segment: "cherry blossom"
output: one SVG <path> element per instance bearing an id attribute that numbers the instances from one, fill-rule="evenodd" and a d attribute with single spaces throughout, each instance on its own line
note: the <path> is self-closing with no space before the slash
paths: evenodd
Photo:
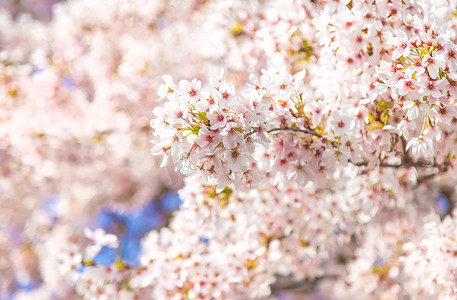
<path id="1" fill-rule="evenodd" d="M 456 0 L 246 1 L 45 0 L 35 1 L 3 1 L 0 5 L 0 176 L 2 215 L 0 234 L 0 299 L 281 299 L 452 299 L 456 298 L 456 174 L 455 165 L 457 133 L 457 29 Z"/>

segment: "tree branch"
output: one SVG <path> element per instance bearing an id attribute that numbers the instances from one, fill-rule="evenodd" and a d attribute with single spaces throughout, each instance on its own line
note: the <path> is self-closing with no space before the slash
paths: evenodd
<path id="1" fill-rule="evenodd" d="M 302 128 L 284 126 L 284 127 L 275 128 L 265 131 L 269 133 L 279 131 L 290 131 L 299 132 L 312 135 L 318 137 L 318 138 L 322 138 L 322 135 L 321 135 L 315 131 L 310 129 L 300 129 Z"/>
<path id="2" fill-rule="evenodd" d="M 378 166 L 385 168 L 408 168 L 412 167 L 421 168 L 437 168 L 445 170 L 422 177 L 422 181 L 432 177 L 437 174 L 442 173 L 447 171 L 448 165 L 447 163 L 440 165 L 422 160 L 414 161 L 410 156 L 406 149 L 407 142 L 404 137 L 394 134 L 401 140 L 402 155 L 400 164 L 392 164 L 381 162 Z M 323 136 L 312 129 L 284 126 L 267 130 L 264 132 L 270 133 L 280 131 L 290 131 L 303 133 L 312 135 L 319 138 L 323 138 Z M 349 160 L 348 162 L 356 166 L 362 167 L 363 166 L 368 166 L 369 161 L 358 162 L 356 163 Z M 249 136 L 258 132 L 258 129 L 250 132 L 245 136 Z M 337 148 L 337 141 L 329 141 L 335 148 Z"/>

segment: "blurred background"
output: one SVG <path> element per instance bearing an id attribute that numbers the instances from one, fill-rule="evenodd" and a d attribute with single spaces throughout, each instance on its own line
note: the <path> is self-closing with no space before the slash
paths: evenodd
<path id="1" fill-rule="evenodd" d="M 163 169 L 157 167 L 160 162 L 150 155 L 152 129 L 149 124 L 157 98 L 156 92 L 163 74 L 170 74 L 177 80 L 197 77 L 205 83 L 209 75 L 218 74 L 223 66 L 227 80 L 240 84 L 253 72 L 258 72 L 272 54 L 281 50 L 299 64 L 310 57 L 310 46 L 297 37 L 293 41 L 285 39 L 282 30 L 271 33 L 260 30 L 259 21 L 277 22 L 276 8 L 264 6 L 258 1 L 247 4 L 242 1 L 168 0 L 0 0 L 0 219 L 0 299 L 78 299 L 72 281 L 60 276 L 58 256 L 68 244 L 79 245 L 77 252 L 89 243 L 83 232 L 84 228 L 100 228 L 119 237 L 119 250 L 104 246 L 90 264 L 108 266 L 119 263 L 128 268 L 138 266 L 141 249 L 140 240 L 146 232 L 166 225 L 181 202 L 176 192 L 182 185 L 182 180 L 174 171 L 173 165 Z M 295 299 L 292 294 L 279 292 L 274 296 L 283 299 Z"/>

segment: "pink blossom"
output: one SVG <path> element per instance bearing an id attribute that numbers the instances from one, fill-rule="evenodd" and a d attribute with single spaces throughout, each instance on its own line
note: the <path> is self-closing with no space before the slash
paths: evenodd
<path id="1" fill-rule="evenodd" d="M 429 156 L 433 154 L 433 140 L 430 138 L 426 136 L 421 135 L 421 136 L 414 138 L 413 138 L 408 142 L 406 146 L 406 150 L 411 149 L 412 154 L 415 158 L 419 156 L 419 154 L 423 154 L 427 156 Z"/>

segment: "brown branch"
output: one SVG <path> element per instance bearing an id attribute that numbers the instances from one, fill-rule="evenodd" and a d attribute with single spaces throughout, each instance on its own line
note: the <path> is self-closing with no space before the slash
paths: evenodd
<path id="1" fill-rule="evenodd" d="M 421 168 L 434 168 L 445 169 L 445 171 L 440 171 L 434 175 L 446 172 L 449 164 L 445 163 L 441 165 L 436 164 L 436 162 L 431 163 L 423 160 L 414 161 L 410 156 L 406 149 L 407 142 L 404 137 L 396 134 L 394 135 L 401 140 L 402 155 L 400 164 L 392 164 L 381 162 L 378 166 L 385 168 L 408 168 L 412 167 Z M 323 138 L 323 136 L 312 129 L 284 126 L 267 130 L 264 132 L 270 133 L 280 131 L 289 131 L 298 132 L 315 136 L 319 138 Z M 369 162 L 367 161 L 359 162 L 355 163 L 350 160 L 348 162 L 356 166 L 362 167 L 363 166 L 368 166 Z M 337 141 L 329 141 L 335 148 L 337 148 Z M 258 130 L 256 130 L 250 132 L 245 136 L 249 136 L 258 132 Z M 433 177 L 431 173 L 430 175 L 424 176 L 424 180 Z M 395 144 L 399 141 L 396 139 Z"/>
<path id="2" fill-rule="evenodd" d="M 440 165 L 436 165 L 436 161 L 434 164 L 438 169 L 438 171 L 437 172 L 425 175 L 422 176 L 417 178 L 417 183 L 415 187 L 413 188 L 415 188 L 419 187 L 422 183 L 438 175 L 443 174 L 447 172 L 451 164 L 449 161 L 445 161 L 444 163 Z"/>
<path id="3" fill-rule="evenodd" d="M 408 168 L 412 167 L 423 168 L 438 168 L 442 166 L 440 165 L 439 165 L 425 161 L 422 160 L 414 161 L 407 159 L 408 160 L 402 158 L 402 162 L 399 164 L 394 164 L 384 163 L 382 161 L 379 165 L 380 167 L 391 168 L 404 168 L 402 167 Z M 370 162 L 366 161 L 355 163 L 351 161 L 348 161 L 351 163 L 356 166 L 367 166 Z"/>
<path id="4" fill-rule="evenodd" d="M 273 295 L 286 291 L 287 292 L 312 292 L 316 290 L 317 286 L 322 279 L 327 279 L 336 280 L 339 276 L 336 274 L 328 274 L 324 276 L 319 276 L 314 278 L 304 279 L 297 281 L 293 280 L 290 276 L 277 276 L 276 282 L 273 283 L 270 287 Z"/>
<path id="5" fill-rule="evenodd" d="M 310 129 L 300 129 L 302 128 L 284 126 L 284 127 L 275 128 L 265 131 L 269 133 L 279 131 L 290 131 L 299 132 L 312 135 L 318 137 L 318 138 L 322 138 L 322 135 L 321 135 L 315 131 Z"/>
<path id="6" fill-rule="evenodd" d="M 274 129 L 267 130 L 264 132 L 270 133 L 280 131 L 290 131 L 299 132 L 307 134 L 310 134 L 319 138 L 322 138 L 322 135 L 319 134 L 313 130 L 309 129 L 303 129 L 295 127 L 283 126 L 285 127 L 272 128 Z M 246 134 L 246 136 L 250 136 L 258 132 L 259 132 L 259 130 L 255 130 Z"/>

